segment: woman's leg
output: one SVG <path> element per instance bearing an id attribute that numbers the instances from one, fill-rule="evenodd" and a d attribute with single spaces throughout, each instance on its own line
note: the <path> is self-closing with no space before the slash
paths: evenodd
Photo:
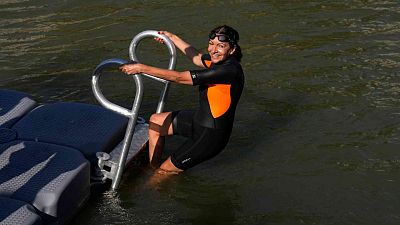
<path id="1" fill-rule="evenodd" d="M 164 113 L 160 113 L 154 114 L 150 117 L 149 126 L 149 157 L 150 165 L 157 168 L 161 157 L 165 141 L 165 136 L 173 134 L 172 121 L 172 112 L 166 112 Z"/>
<path id="2" fill-rule="evenodd" d="M 160 184 L 170 177 L 170 176 L 175 175 L 183 171 L 178 168 L 176 168 L 173 164 L 171 160 L 171 157 L 167 157 L 169 158 L 164 162 L 162 164 L 159 169 L 158 168 L 155 172 L 146 183 L 146 187 L 153 189 L 158 188 Z"/>
<path id="3" fill-rule="evenodd" d="M 161 171 L 159 171 L 159 173 L 161 172 L 162 173 L 163 172 L 175 174 L 182 172 L 183 170 L 178 168 L 172 163 L 171 158 L 172 157 L 168 157 L 168 159 L 164 161 L 160 167 Z"/>

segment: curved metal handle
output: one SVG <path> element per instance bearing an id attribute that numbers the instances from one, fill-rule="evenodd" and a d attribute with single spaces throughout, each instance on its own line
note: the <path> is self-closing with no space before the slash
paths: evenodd
<path id="1" fill-rule="evenodd" d="M 103 70 L 110 67 L 115 66 L 120 66 L 125 64 L 129 62 L 128 61 L 123 59 L 113 58 L 114 59 L 109 59 L 105 60 L 98 65 L 95 69 L 92 76 L 92 89 L 94 94 L 96 98 L 102 106 L 113 111 L 123 115 L 127 117 L 131 117 L 134 114 L 133 109 L 131 110 L 125 108 L 115 104 L 106 99 L 102 93 L 100 88 L 99 85 L 99 79 Z M 135 96 L 135 103 L 137 98 L 142 94 L 139 93 L 143 91 L 143 86 L 141 80 L 139 76 L 133 76 L 134 79 L 136 84 L 136 90 L 137 94 Z"/>
<path id="2" fill-rule="evenodd" d="M 174 70 L 176 65 L 177 56 L 176 53 L 176 49 L 174 43 L 165 35 L 159 34 L 158 31 L 151 30 L 147 30 L 140 33 L 133 38 L 129 47 L 129 53 L 130 59 L 134 61 L 139 62 L 139 61 L 136 55 L 136 50 L 140 41 L 145 38 L 150 37 L 154 37 L 161 38 L 164 42 L 168 48 L 170 55 L 170 59 L 168 69 L 170 70 Z M 141 74 L 163 83 L 165 85 L 160 97 L 156 111 L 157 113 L 161 113 L 162 112 L 166 102 L 166 100 L 168 93 L 170 82 L 166 80 L 152 76 L 148 74 Z"/>
<path id="3" fill-rule="evenodd" d="M 112 189 L 115 190 L 117 189 L 121 180 L 122 175 L 134 132 L 138 116 L 140 106 L 142 101 L 143 95 L 143 84 L 141 80 L 141 77 L 137 75 L 132 75 L 135 81 L 136 87 L 136 92 L 134 102 L 131 110 L 126 109 L 107 100 L 102 93 L 98 84 L 99 78 L 103 70 L 108 67 L 115 66 L 120 66 L 124 64 L 128 63 L 128 61 L 121 59 L 115 59 L 109 59 L 102 62 L 97 66 L 93 73 L 92 78 L 92 86 L 93 92 L 96 98 L 100 103 L 104 107 L 123 115 L 129 118 L 123 143 L 122 151 L 115 175 L 112 184 Z"/>
<path id="4" fill-rule="evenodd" d="M 92 86 L 93 92 L 96 98 L 102 106 L 125 116 L 129 118 L 129 120 L 123 142 L 123 147 L 115 176 L 112 183 L 112 189 L 115 190 L 118 188 L 121 179 L 132 138 L 138 116 L 139 107 L 140 107 L 143 95 L 143 84 L 141 80 L 141 76 L 135 75 L 133 77 L 136 84 L 136 94 L 132 109 L 130 110 L 115 104 L 107 100 L 102 93 L 98 84 L 100 75 L 105 68 L 112 66 L 120 66 L 129 62 L 125 60 L 113 58 L 115 59 L 109 59 L 102 62 L 97 66 L 92 75 Z M 172 70 L 175 69 L 176 61 L 176 50 L 174 44 L 167 36 L 159 34 L 155 31 L 143 31 L 135 36 L 132 41 L 129 48 L 130 58 L 134 61 L 139 62 L 136 56 L 135 52 L 139 42 L 146 37 L 157 37 L 163 39 L 169 50 L 171 56 L 168 69 Z M 161 82 L 165 84 L 164 89 L 160 97 L 156 112 L 162 112 L 168 91 L 170 82 L 147 74 L 143 74 Z"/>
<path id="5" fill-rule="evenodd" d="M 132 40 L 129 47 L 129 55 L 130 59 L 136 62 L 140 62 L 139 61 L 136 55 L 136 50 L 140 41 L 145 38 L 150 37 L 154 37 L 161 38 L 164 42 L 168 48 L 170 55 L 170 59 L 168 69 L 170 70 L 174 70 L 176 65 L 176 50 L 175 46 L 171 40 L 165 35 L 157 33 L 159 32 L 157 31 L 152 30 L 148 30 L 140 33 L 135 36 Z M 163 79 L 152 76 L 148 74 L 142 74 L 144 75 L 154 79 L 161 82 L 165 83 L 170 82 Z"/>

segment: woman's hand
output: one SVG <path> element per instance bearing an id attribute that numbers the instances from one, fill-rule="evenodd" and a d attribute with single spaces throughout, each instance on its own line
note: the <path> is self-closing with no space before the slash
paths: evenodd
<path id="1" fill-rule="evenodd" d="M 202 54 L 196 49 L 188 43 L 183 40 L 178 36 L 174 34 L 167 31 L 158 31 L 158 34 L 161 34 L 167 36 L 180 51 L 184 54 L 196 65 L 200 67 L 204 67 L 204 66 L 201 60 L 201 56 Z M 165 44 L 163 39 L 155 37 L 157 38 L 153 38 L 160 43 Z"/>
<path id="2" fill-rule="evenodd" d="M 171 33 L 167 31 L 158 31 L 158 34 L 161 34 L 166 36 L 173 41 L 172 39 L 174 35 L 174 34 Z M 153 39 L 157 41 L 160 42 L 158 43 L 164 44 L 164 40 L 160 38 L 157 37 Z"/>
<path id="3" fill-rule="evenodd" d="M 120 70 L 125 73 L 129 75 L 131 75 L 141 73 L 140 68 L 141 64 L 137 63 L 132 63 L 130 64 L 126 64 L 120 67 Z"/>

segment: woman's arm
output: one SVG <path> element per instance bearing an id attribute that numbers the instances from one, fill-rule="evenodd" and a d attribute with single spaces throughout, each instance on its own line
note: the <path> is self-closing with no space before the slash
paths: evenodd
<path id="1" fill-rule="evenodd" d="M 128 74 L 133 74 L 144 73 L 152 75 L 159 78 L 182 84 L 191 85 L 193 85 L 193 83 L 190 72 L 188 71 L 180 72 L 172 70 L 163 69 L 146 65 L 138 63 L 134 63 L 136 64 L 127 64 L 120 67 L 121 71 Z"/>
<path id="2" fill-rule="evenodd" d="M 186 42 L 176 35 L 167 31 L 159 31 L 159 33 L 165 35 L 171 39 L 171 40 L 180 51 L 184 54 L 196 65 L 200 67 L 204 67 L 203 62 L 202 64 L 201 58 L 202 54 L 195 48 Z M 160 39 L 156 38 L 156 40 L 162 43 L 164 42 Z"/>

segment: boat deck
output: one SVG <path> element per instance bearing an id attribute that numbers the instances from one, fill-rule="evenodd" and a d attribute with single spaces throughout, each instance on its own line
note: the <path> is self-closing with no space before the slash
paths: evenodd
<path id="1" fill-rule="evenodd" d="M 10 90 L 0 90 L 0 224 L 64 224 L 69 221 L 90 195 L 90 187 L 92 183 L 104 182 L 112 171 L 120 156 L 122 143 L 128 122 L 126 117 L 99 106 L 79 103 L 59 103 L 44 105 L 39 104 L 27 94 Z M 148 125 L 142 121 L 135 126 L 135 132 L 128 156 L 127 163 L 146 145 Z M 111 158 L 99 163 L 98 152 Z M 109 168 L 109 172 L 104 168 Z"/>

